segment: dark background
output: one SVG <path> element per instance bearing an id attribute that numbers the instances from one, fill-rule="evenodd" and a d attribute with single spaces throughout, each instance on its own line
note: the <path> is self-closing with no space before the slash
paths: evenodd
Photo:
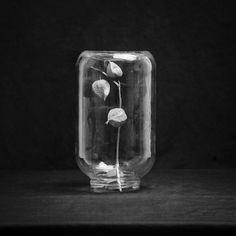
<path id="1" fill-rule="evenodd" d="M 3 6 L 1 2 L 1 45 L 0 112 L 0 169 L 58 169 L 77 168 L 74 155 L 76 106 L 76 86 L 75 63 L 78 56 L 83 50 L 149 50 L 155 57 L 157 64 L 157 72 L 158 96 L 157 100 L 158 116 L 158 158 L 155 164 L 156 168 L 227 168 L 236 167 L 236 158 L 235 91 L 235 36 L 235 9 L 232 1 L 126 1 L 79 0 L 75 1 L 8 1 Z"/>

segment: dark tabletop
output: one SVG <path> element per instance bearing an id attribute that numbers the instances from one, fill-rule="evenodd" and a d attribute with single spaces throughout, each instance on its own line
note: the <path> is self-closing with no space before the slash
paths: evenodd
<path id="1" fill-rule="evenodd" d="M 69 227 L 73 228 L 80 227 L 107 227 L 128 226 L 165 228 L 178 227 L 206 227 L 231 228 L 235 229 L 236 223 L 236 173 L 235 169 L 230 169 L 226 170 L 153 170 L 143 179 L 141 191 L 126 193 L 110 193 L 96 194 L 89 191 L 89 179 L 78 170 L 66 171 L 0 171 L 0 224 L 1 228 L 28 227 Z"/>

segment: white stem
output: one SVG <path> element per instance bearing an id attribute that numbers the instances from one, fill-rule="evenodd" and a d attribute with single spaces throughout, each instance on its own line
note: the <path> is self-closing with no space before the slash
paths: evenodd
<path id="1" fill-rule="evenodd" d="M 120 127 L 118 127 L 117 137 L 116 150 L 116 166 L 117 178 L 117 182 L 119 186 L 119 190 L 121 193 L 122 189 L 122 188 L 120 180 L 120 176 L 119 163 L 119 148 L 120 132 Z"/>
<path id="2" fill-rule="evenodd" d="M 119 186 L 119 190 L 121 193 L 122 189 L 121 183 L 120 181 L 120 177 L 119 162 L 119 149 L 120 135 L 120 131 L 121 127 L 118 127 L 117 137 L 116 150 L 116 166 L 117 178 L 117 182 Z M 121 109 L 122 103 L 121 90 L 120 81 L 118 81 L 118 85 L 119 97 L 119 106 Z"/>
<path id="3" fill-rule="evenodd" d="M 101 73 L 107 77 L 107 74 L 99 69 L 92 66 L 90 68 L 97 71 Z"/>
<path id="4" fill-rule="evenodd" d="M 118 85 L 119 93 L 119 108 L 123 107 L 122 106 L 122 101 L 121 92 L 121 88 L 120 81 L 118 81 L 119 87 Z"/>

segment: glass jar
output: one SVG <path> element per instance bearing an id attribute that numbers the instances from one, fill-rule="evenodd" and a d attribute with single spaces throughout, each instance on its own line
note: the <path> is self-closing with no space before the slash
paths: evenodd
<path id="1" fill-rule="evenodd" d="M 120 191 L 118 192 L 136 190 L 140 188 L 140 179 L 150 170 L 153 165 L 155 157 L 156 99 L 155 60 L 149 51 L 83 51 L 77 60 L 76 67 L 78 74 L 78 115 L 77 146 L 76 159 L 79 167 L 90 179 L 90 187 L 93 192 Z"/>

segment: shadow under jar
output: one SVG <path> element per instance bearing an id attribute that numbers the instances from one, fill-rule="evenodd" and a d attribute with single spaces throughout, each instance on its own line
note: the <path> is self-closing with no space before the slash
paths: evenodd
<path id="1" fill-rule="evenodd" d="M 140 187 L 140 179 L 150 170 L 153 165 L 155 157 L 155 147 L 156 101 L 155 60 L 149 51 L 83 51 L 77 60 L 76 67 L 78 74 L 78 116 L 76 150 L 76 160 L 80 169 L 90 178 L 90 187 L 93 192 L 129 191 L 138 190 Z"/>

